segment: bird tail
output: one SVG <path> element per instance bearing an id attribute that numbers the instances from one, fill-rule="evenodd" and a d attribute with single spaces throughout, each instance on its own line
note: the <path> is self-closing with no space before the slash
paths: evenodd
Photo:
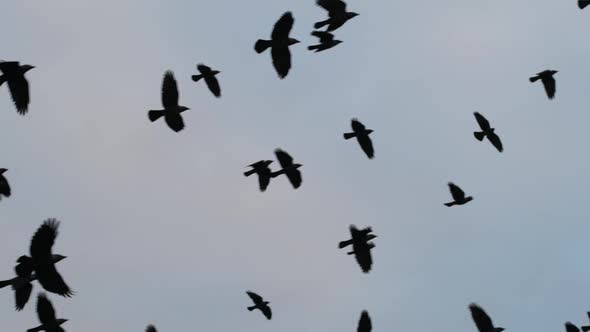
<path id="1" fill-rule="evenodd" d="M 316 50 L 320 48 L 320 45 L 310 45 L 312 46 L 308 46 L 308 50 L 313 51 L 311 50 Z"/>
<path id="2" fill-rule="evenodd" d="M 271 47 L 271 42 L 272 41 L 259 39 L 255 44 L 255 46 L 254 47 L 256 52 L 260 54 L 270 47 Z"/>
<path id="3" fill-rule="evenodd" d="M 314 24 L 314 28 L 317 29 L 319 29 L 329 24 L 330 22 L 330 20 L 324 20 L 326 21 L 321 21 Z"/>
<path id="4" fill-rule="evenodd" d="M 354 133 L 346 133 L 342 136 L 345 137 L 343 138 L 347 140 L 352 138 L 356 136 L 356 134 Z"/>
<path id="5" fill-rule="evenodd" d="M 164 111 L 158 110 L 150 110 L 148 113 L 149 120 L 153 122 L 157 120 L 161 117 L 164 116 Z"/>
<path id="6" fill-rule="evenodd" d="M 13 280 L 12 279 L 8 280 L 0 281 L 0 289 L 8 286 L 12 285 Z"/>
<path id="7" fill-rule="evenodd" d="M 586 332 L 590 331 L 590 326 L 581 326 L 581 330 L 584 332 Z"/>
<path id="8" fill-rule="evenodd" d="M 451 203 L 446 203 L 444 204 L 445 206 L 450 207 L 456 205 L 456 203 L 454 202 L 449 202 Z"/>
<path id="9" fill-rule="evenodd" d="M 247 308 L 249 311 L 252 311 L 256 309 L 256 306 L 251 306 Z"/>
<path id="10" fill-rule="evenodd" d="M 477 140 L 482 141 L 484 139 L 485 135 L 483 132 L 474 132 L 474 135 Z"/>
<path id="11" fill-rule="evenodd" d="M 339 242 L 339 246 L 337 246 L 341 249 L 347 246 L 352 244 L 352 240 L 345 240 L 347 241 L 343 241 Z"/>
<path id="12" fill-rule="evenodd" d="M 248 177 L 249 176 L 257 172 L 255 171 L 257 170 L 251 169 L 253 170 L 250 170 L 244 173 L 244 176 Z"/>
<path id="13" fill-rule="evenodd" d="M 203 75 L 192 75 L 192 77 L 191 77 L 194 82 L 198 82 L 202 77 L 203 79 Z"/>
<path id="14" fill-rule="evenodd" d="M 535 77 L 530 77 L 529 79 L 531 83 L 534 82 L 538 81 L 540 78 L 539 76 L 533 76 Z"/>

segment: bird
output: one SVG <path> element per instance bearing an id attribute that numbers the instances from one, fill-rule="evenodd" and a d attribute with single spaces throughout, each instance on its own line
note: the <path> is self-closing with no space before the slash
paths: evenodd
<path id="1" fill-rule="evenodd" d="M 16 277 L 6 280 L 0 282 L 0 289 L 9 286 L 12 288 L 15 294 L 15 309 L 18 311 L 23 310 L 29 299 L 33 288 L 32 282 L 37 278 L 33 273 L 34 269 L 31 258 L 25 255 L 18 258 L 15 268 Z M 53 257 L 54 264 L 66 258 L 65 256 L 55 254 Z"/>
<path id="2" fill-rule="evenodd" d="M 583 332 L 587 332 L 590 331 L 590 326 L 586 325 L 588 326 L 581 326 L 581 328 Z M 590 319 L 590 312 L 588 312 L 586 313 L 588 318 Z"/>
<path id="3" fill-rule="evenodd" d="M 293 158 L 286 152 L 280 149 L 276 149 L 275 154 L 279 163 L 281 167 L 281 170 L 272 173 L 271 176 L 273 178 L 278 176 L 282 174 L 285 174 L 294 188 L 296 189 L 301 186 L 302 180 L 301 172 L 297 169 L 303 165 L 297 163 L 293 163 Z"/>
<path id="4" fill-rule="evenodd" d="M 477 140 L 482 141 L 486 136 L 490 142 L 499 152 L 503 152 L 503 146 L 501 141 L 499 137 L 495 132 L 495 128 L 491 128 L 489 121 L 481 114 L 478 112 L 474 112 L 474 115 L 481 129 L 481 132 L 474 132 L 474 135 Z"/>
<path id="5" fill-rule="evenodd" d="M 556 87 L 556 82 L 554 77 L 552 76 L 559 72 L 558 71 L 552 70 L 546 70 L 536 74 L 535 76 L 529 78 L 531 83 L 541 80 L 547 95 L 549 99 L 553 99 L 555 97 Z"/>
<path id="6" fill-rule="evenodd" d="M 357 332 L 369 332 L 372 330 L 372 326 L 371 319 L 367 311 L 363 311 L 359 320 L 358 325 Z"/>
<path id="7" fill-rule="evenodd" d="M 68 319 L 56 319 L 55 311 L 51 303 L 44 293 L 40 293 L 38 296 L 37 307 L 37 311 L 38 315 L 41 325 L 37 327 L 27 330 L 27 332 L 38 332 L 42 331 L 49 332 L 64 332 L 64 329 L 60 326 L 64 323 L 68 321 Z"/>
<path id="8" fill-rule="evenodd" d="M 347 140 L 356 137 L 358 142 L 365 153 L 369 159 L 374 159 L 374 150 L 372 142 L 369 136 L 373 131 L 372 129 L 366 129 L 364 125 L 357 119 L 352 119 L 351 124 L 353 131 L 352 133 L 345 133 L 343 138 Z"/>
<path id="9" fill-rule="evenodd" d="M 156 328 L 155 327 L 155 326 L 150 324 L 150 325 L 147 326 L 145 331 L 148 332 L 157 332 Z"/>
<path id="10" fill-rule="evenodd" d="M 352 245 L 353 247 L 353 251 L 346 253 L 349 255 L 355 255 L 357 262 L 361 268 L 364 273 L 369 273 L 372 267 L 372 259 L 370 251 L 372 249 L 376 246 L 374 243 L 370 243 L 369 241 L 377 237 L 376 235 L 372 234 L 372 230 L 370 227 L 360 230 L 357 229 L 355 225 L 351 225 L 349 229 L 352 237 L 350 240 L 342 241 L 339 244 L 339 248 L 343 248 Z"/>
<path id="11" fill-rule="evenodd" d="M 176 80 L 173 72 L 168 70 L 164 75 L 162 87 L 162 104 L 164 108 L 163 110 L 150 110 L 148 113 L 149 120 L 153 122 L 163 116 L 167 124 L 173 131 L 178 132 L 182 130 L 185 126 L 181 113 L 191 108 L 179 105 L 179 94 Z"/>
<path id="12" fill-rule="evenodd" d="M 266 49 L 271 48 L 271 56 L 274 67 L 280 79 L 284 79 L 289 73 L 291 66 L 291 54 L 289 48 L 289 46 L 299 43 L 298 39 L 290 38 L 289 35 L 294 23 L 294 19 L 291 12 L 285 12 L 275 24 L 271 36 L 271 40 L 258 39 L 254 47 L 256 52 L 259 54 L 265 51 Z"/>
<path id="13" fill-rule="evenodd" d="M 0 200 L 1 200 L 3 196 L 7 198 L 11 196 L 11 188 L 7 180 L 4 175 L 4 173 L 8 170 L 5 168 L 0 168 Z"/>
<path id="14" fill-rule="evenodd" d="M 197 68 L 200 73 L 199 75 L 192 75 L 192 80 L 197 83 L 200 79 L 204 78 L 206 84 L 214 96 L 219 98 L 221 96 L 221 92 L 218 80 L 217 81 L 216 75 L 220 73 L 220 71 L 214 70 L 207 66 L 203 64 L 197 64 Z"/>
<path id="15" fill-rule="evenodd" d="M 30 97 L 29 84 L 25 76 L 28 71 L 35 68 L 33 65 L 22 65 L 17 61 L 4 61 L 0 63 L 0 70 L 3 74 L 0 78 L 0 85 L 6 82 L 18 114 L 24 115 L 28 112 L 28 108 L 30 101 Z"/>
<path id="16" fill-rule="evenodd" d="M 578 0 L 578 5 L 580 9 L 583 9 L 589 5 L 590 5 L 590 0 Z"/>
<path id="17" fill-rule="evenodd" d="M 251 298 L 254 303 L 254 306 L 251 306 L 247 308 L 250 312 L 256 309 L 259 309 L 268 320 L 270 320 L 272 316 L 272 312 L 270 307 L 267 305 L 271 302 L 264 301 L 262 297 L 255 293 L 251 291 L 246 291 L 247 295 Z"/>
<path id="18" fill-rule="evenodd" d="M 478 328 L 479 332 L 501 332 L 505 329 L 501 327 L 495 327 L 491 319 L 483 309 L 475 303 L 472 303 L 468 306 L 471 312 L 472 318 Z"/>
<path id="19" fill-rule="evenodd" d="M 449 207 L 456 205 L 463 205 L 473 200 L 472 196 L 465 197 L 465 194 L 462 189 L 453 183 L 449 181 L 448 185 L 451 193 L 454 200 L 453 202 L 445 203 L 446 206 Z"/>
<path id="20" fill-rule="evenodd" d="M 566 332 L 580 332 L 580 329 L 574 324 L 568 321 L 569 322 L 564 323 Z"/>
<path id="21" fill-rule="evenodd" d="M 327 11 L 328 11 L 329 19 L 315 23 L 314 26 L 315 29 L 319 29 L 327 25 L 328 26 L 327 31 L 329 32 L 334 31 L 339 28 L 349 20 L 359 15 L 358 13 L 346 11 L 346 3 L 341 0 L 317 0 L 316 3 L 321 7 Z"/>
<path id="22" fill-rule="evenodd" d="M 272 172 L 269 166 L 273 161 L 269 160 L 261 160 L 248 166 L 253 168 L 243 174 L 247 177 L 254 174 L 258 174 L 259 185 L 260 191 L 263 192 L 266 190 L 270 182 L 272 176 Z"/>
<path id="23" fill-rule="evenodd" d="M 329 49 L 341 43 L 341 40 L 335 40 L 333 34 L 328 32 L 322 31 L 312 31 L 311 35 L 319 38 L 319 44 L 315 45 L 308 46 L 308 50 L 312 51 L 319 52 Z"/>

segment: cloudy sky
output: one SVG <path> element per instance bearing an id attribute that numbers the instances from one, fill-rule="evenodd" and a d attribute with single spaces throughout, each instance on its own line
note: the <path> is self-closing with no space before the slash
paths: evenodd
<path id="1" fill-rule="evenodd" d="M 590 277 L 586 253 L 589 242 L 588 151 L 590 48 L 585 31 L 590 30 L 590 10 L 580 11 L 573 0 L 421 1 L 348 0 L 349 9 L 361 14 L 336 32 L 343 45 L 317 55 L 306 51 L 313 23 L 326 15 L 313 1 L 277 0 L 124 0 L 4 0 L 1 11 L 2 44 L 0 58 L 36 65 L 28 74 L 32 98 L 28 116 L 17 115 L 4 85 L 0 88 L 1 163 L 12 186 L 14 195 L 0 203 L 0 278 L 12 278 L 15 258 L 28 252 L 30 238 L 45 218 L 54 217 L 62 221 L 54 251 L 69 256 L 58 267 L 77 295 L 70 299 L 50 295 L 59 316 L 70 319 L 66 331 L 141 331 L 151 322 L 162 331 L 210 331 L 275 332 L 354 331 L 362 309 L 370 311 L 375 331 L 421 332 L 426 331 L 475 332 L 466 305 L 477 301 L 509 332 L 561 332 L 566 320 L 585 324 Z M 256 39 L 268 37 L 275 21 L 288 9 L 295 15 L 294 37 L 304 42 L 293 47 L 293 68 L 286 80 L 278 80 L 268 54 L 256 55 L 252 48 Z M 255 178 L 244 178 L 245 165 L 261 159 L 272 159 L 276 147 L 284 149 L 303 165 L 304 185 L 295 192 L 285 178 L 275 179 L 266 193 L 259 193 Z M 185 115 L 186 129 L 176 135 L 161 122 L 149 123 L 146 110 L 159 108 L 162 74 L 169 69 L 176 73 L 182 104 L 192 108 Z M 373 271 L 364 276 L 352 258 L 336 248 L 338 241 L 348 238 L 348 225 L 372 226 L 377 235 Z M 0 290 L 0 320 L 4 331 L 22 331 L 38 325 L 33 299 L 23 312 L 15 312 L 11 290 Z M 355 116 L 372 129 L 377 158 L 368 161 L 356 144 L 341 138 Z M 485 115 L 497 129 L 506 147 L 503 155 L 473 138 L 475 110 Z M 214 99 L 202 83 L 189 80 L 199 61 L 221 70 L 222 99 Z M 528 83 L 528 76 L 545 69 L 559 69 L 556 100 L 548 101 L 540 85 Z M 244 291 L 255 290 L 270 301 L 275 315 L 271 321 L 244 309 L 251 303 Z M 464 207 L 446 208 L 448 180 L 456 182 L 476 199 Z"/>

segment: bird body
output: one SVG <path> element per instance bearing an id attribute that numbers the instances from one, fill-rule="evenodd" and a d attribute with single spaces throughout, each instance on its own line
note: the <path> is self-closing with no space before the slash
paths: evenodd
<path id="1" fill-rule="evenodd" d="M 262 297 L 255 293 L 251 291 L 246 291 L 247 295 L 251 298 L 254 303 L 254 306 L 250 306 L 246 308 L 250 311 L 257 309 L 258 309 L 262 312 L 265 317 L 269 320 L 272 318 L 272 313 L 271 308 L 267 305 L 271 302 L 265 301 L 264 301 Z"/>
<path id="2" fill-rule="evenodd" d="M 4 173 L 8 170 L 5 168 L 0 168 L 0 200 L 1 200 L 3 196 L 7 198 L 11 196 L 11 188 L 7 180 L 4 175 Z"/>
<path id="3" fill-rule="evenodd" d="M 303 165 L 293 162 L 293 158 L 286 152 L 280 149 L 276 149 L 275 154 L 278 160 L 281 167 L 281 170 L 272 173 L 270 177 L 276 177 L 280 175 L 285 174 L 295 189 L 300 188 L 302 181 L 301 171 L 300 173 L 299 168 Z"/>
<path id="4" fill-rule="evenodd" d="M 193 75 L 192 80 L 196 82 L 203 78 L 207 86 L 214 96 L 219 98 L 221 95 L 221 91 L 218 80 L 217 80 L 216 76 L 221 71 L 213 70 L 209 67 L 202 64 L 196 65 L 200 73 L 199 75 Z"/>
<path id="5" fill-rule="evenodd" d="M 474 135 L 477 140 L 482 141 L 486 136 L 491 143 L 499 152 L 503 152 L 503 146 L 501 141 L 499 137 L 495 132 L 495 128 L 491 127 L 488 121 L 484 116 L 477 112 L 475 112 L 474 115 L 480 127 L 481 131 L 479 132 L 474 132 Z"/>
<path id="6" fill-rule="evenodd" d="M 339 244 L 339 248 L 343 248 L 352 245 L 353 249 L 352 251 L 347 253 L 349 255 L 355 255 L 355 258 L 361 269 L 364 273 L 370 272 L 372 265 L 372 259 L 370 250 L 376 246 L 368 241 L 370 241 L 378 236 L 371 234 L 373 230 L 369 227 L 359 230 L 354 225 L 350 225 L 351 240 L 341 241 Z"/>
<path id="7" fill-rule="evenodd" d="M 454 200 L 453 202 L 445 203 L 446 206 L 449 207 L 456 205 L 464 205 L 474 199 L 470 196 L 466 197 L 465 194 L 461 188 L 454 184 L 450 182 L 448 184 L 451 193 Z"/>
<path id="8" fill-rule="evenodd" d="M 273 161 L 267 160 L 262 160 L 252 164 L 248 166 L 253 168 L 243 174 L 247 177 L 256 174 L 258 175 L 259 185 L 260 191 L 264 192 L 268 186 L 272 177 L 272 172 L 269 166 Z"/>
<path id="9" fill-rule="evenodd" d="M 341 43 L 342 41 L 334 39 L 334 35 L 328 32 L 322 31 L 314 31 L 310 34 L 312 35 L 319 38 L 319 44 L 315 45 L 308 46 L 308 50 L 312 51 L 319 52 L 329 49 Z"/>
<path id="10" fill-rule="evenodd" d="M 354 132 L 350 133 L 346 133 L 343 135 L 346 140 L 356 137 L 359 144 L 369 159 L 374 159 L 374 150 L 372 141 L 369 136 L 373 131 L 372 129 L 367 129 L 361 122 L 356 119 L 351 119 L 351 126 Z"/>
<path id="11" fill-rule="evenodd" d="M 6 82 L 13 101 L 17 109 L 17 112 L 21 115 L 25 115 L 28 111 L 30 100 L 29 84 L 24 74 L 35 67 L 30 65 L 20 65 L 20 63 L 16 61 L 12 61 L 10 62 L 0 62 L 0 71 L 2 72 L 2 76 L 0 76 L 0 85 Z"/>
<path id="12" fill-rule="evenodd" d="M 328 26 L 326 31 L 330 32 L 335 30 L 339 28 L 343 25 L 349 20 L 359 15 L 353 12 L 346 12 L 346 3 L 341 0 L 317 0 L 316 4 L 325 9 L 328 13 L 329 19 L 315 23 L 314 26 L 315 29 L 319 29 L 327 25 Z"/>
<path id="13" fill-rule="evenodd" d="M 477 327 L 480 332 L 501 332 L 505 329 L 501 327 L 495 327 L 491 319 L 483 309 L 475 303 L 472 303 L 468 306 L 471 312 L 472 318 Z"/>
<path id="14" fill-rule="evenodd" d="M 27 332 L 38 332 L 42 331 L 51 332 L 64 332 L 63 327 L 62 329 L 61 325 L 69 320 L 65 319 L 57 319 L 56 316 L 55 311 L 51 303 L 44 293 L 40 293 L 38 296 L 37 307 L 37 311 L 38 315 L 41 325 L 37 327 L 27 330 Z"/>
<path id="15" fill-rule="evenodd" d="M 529 78 L 530 82 L 533 83 L 539 80 L 541 80 L 545 90 L 548 98 L 552 100 L 555 96 L 556 88 L 556 82 L 554 76 L 559 71 L 551 70 L 546 70 L 536 74 L 535 76 Z"/>
<path id="16" fill-rule="evenodd" d="M 291 12 L 285 12 L 274 26 L 270 40 L 266 40 L 260 39 L 256 41 L 254 48 L 257 53 L 263 53 L 266 49 L 271 48 L 271 55 L 274 67 L 280 79 L 286 78 L 291 68 L 291 55 L 289 47 L 300 42 L 294 38 L 290 38 L 289 35 L 294 23 L 294 19 Z"/>
<path id="17" fill-rule="evenodd" d="M 371 319 L 367 311 L 366 310 L 362 312 L 362 313 L 358 323 L 357 332 L 369 332 L 372 330 L 372 326 Z"/>
<path id="18" fill-rule="evenodd" d="M 190 109 L 187 107 L 178 104 L 179 94 L 176 80 L 172 71 L 166 71 L 164 75 L 162 86 L 162 104 L 164 108 L 163 110 L 150 110 L 148 113 L 148 118 L 152 123 L 162 117 L 164 117 L 166 123 L 173 131 L 178 132 L 182 130 L 185 126 L 181 113 Z"/>

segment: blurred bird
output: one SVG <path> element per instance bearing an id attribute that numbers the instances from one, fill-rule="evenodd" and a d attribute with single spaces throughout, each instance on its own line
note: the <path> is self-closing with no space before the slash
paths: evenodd
<path id="1" fill-rule="evenodd" d="M 590 331 L 590 326 L 586 325 L 588 326 L 581 326 L 581 328 L 583 332 L 587 332 Z M 586 313 L 588 318 L 590 319 L 590 312 L 588 312 Z"/>
<path id="2" fill-rule="evenodd" d="M 293 163 L 293 158 L 286 152 L 280 149 L 276 149 L 275 154 L 277 158 L 281 167 L 281 170 L 272 173 L 272 178 L 276 177 L 282 174 L 285 174 L 295 189 L 299 188 L 302 182 L 302 178 L 301 173 L 298 169 L 302 166 L 301 164 Z"/>
<path id="3" fill-rule="evenodd" d="M 479 332 L 501 332 L 505 329 L 501 327 L 495 327 L 491 319 L 487 314 L 481 307 L 474 303 L 469 305 L 469 307 L 473 320 L 478 328 Z"/>
<path id="4" fill-rule="evenodd" d="M 578 0 L 578 5 L 580 9 L 583 9 L 589 5 L 590 5 L 590 0 Z"/>
<path id="5" fill-rule="evenodd" d="M 28 106 L 30 102 L 30 95 L 28 82 L 24 75 L 27 72 L 36 67 L 29 65 L 20 65 L 20 63 L 16 61 L 9 62 L 0 62 L 0 71 L 4 74 L 0 76 L 0 86 L 6 81 L 13 101 L 18 113 L 21 115 L 25 115 L 28 111 Z"/>
<path id="6" fill-rule="evenodd" d="M 461 188 L 460 188 L 456 185 L 450 182 L 449 181 L 448 185 L 454 201 L 449 203 L 445 203 L 446 206 L 449 207 L 456 205 L 464 205 L 474 199 L 470 196 L 465 198 L 465 194 Z"/>
<path id="7" fill-rule="evenodd" d="M 580 332 L 580 330 L 577 326 L 570 322 L 567 322 L 563 325 L 565 325 L 566 332 Z"/>
<path id="8" fill-rule="evenodd" d="M 149 120 L 153 122 L 163 116 L 168 125 L 173 131 L 178 132 L 182 130 L 185 126 L 181 113 L 189 109 L 190 108 L 178 105 L 179 94 L 176 80 L 172 71 L 166 71 L 163 79 L 162 90 L 162 104 L 165 110 L 150 110 L 148 113 Z"/>
<path id="9" fill-rule="evenodd" d="M 354 17 L 360 15 L 353 12 L 346 12 L 346 3 L 341 0 L 317 0 L 316 3 L 321 7 L 327 11 L 329 18 L 326 20 L 315 23 L 314 28 L 319 29 L 327 25 L 328 25 L 327 31 L 333 31 L 337 29 L 347 22 L 350 19 Z"/>
<path id="10" fill-rule="evenodd" d="M 265 40 L 259 39 L 255 44 L 255 51 L 260 54 L 270 47 L 271 49 L 271 55 L 274 67 L 280 78 L 282 79 L 286 77 L 291 67 L 291 54 L 289 48 L 289 46 L 300 42 L 298 40 L 288 37 L 294 23 L 294 19 L 291 12 L 285 12 L 275 24 L 271 36 L 271 40 Z"/>
<path id="11" fill-rule="evenodd" d="M 478 132 L 474 132 L 474 135 L 477 140 L 482 141 L 486 136 L 491 143 L 499 152 L 503 151 L 502 143 L 499 137 L 495 132 L 495 128 L 491 128 L 490 124 L 486 118 L 478 112 L 474 112 L 475 117 L 482 131 Z"/>
<path id="12" fill-rule="evenodd" d="M 69 320 L 65 319 L 56 319 L 55 311 L 51 303 L 45 294 L 41 293 L 38 295 L 37 310 L 38 316 L 40 321 L 42 325 L 31 329 L 27 330 L 27 332 L 38 332 L 42 331 L 49 332 L 65 332 L 61 325 Z"/>
<path id="13" fill-rule="evenodd" d="M 373 131 L 372 129 L 366 129 L 362 123 L 356 119 L 351 119 L 351 125 L 354 133 L 345 133 L 343 138 L 347 140 L 351 138 L 356 137 L 358 142 L 365 153 L 369 159 L 374 159 L 374 151 L 372 142 L 369 136 Z"/>
<path id="14" fill-rule="evenodd" d="M 555 74 L 559 71 L 551 70 L 546 70 L 539 73 L 534 76 L 529 78 L 530 82 L 535 82 L 541 80 L 547 95 L 549 99 L 553 99 L 555 95 L 556 89 L 556 82 L 553 76 Z"/>
<path id="15" fill-rule="evenodd" d="M 358 325 L 357 332 L 370 332 L 372 329 L 372 325 L 370 317 L 367 311 L 363 311 L 359 320 Z"/>
<path id="16" fill-rule="evenodd" d="M 211 70 L 211 68 L 207 66 L 202 64 L 198 64 L 197 67 L 200 73 L 199 75 L 192 75 L 192 81 L 197 82 L 202 78 L 204 78 L 205 82 L 209 89 L 213 94 L 214 96 L 219 98 L 221 96 L 221 92 L 218 80 L 215 76 L 221 72 L 216 70 Z"/>
<path id="17" fill-rule="evenodd" d="M 243 174 L 247 177 L 254 174 L 258 174 L 259 185 L 260 191 L 264 192 L 268 186 L 270 182 L 272 176 L 272 172 L 269 166 L 273 161 L 267 160 L 262 160 L 249 165 L 252 169 Z"/>
<path id="18" fill-rule="evenodd" d="M 148 325 L 145 331 L 148 332 L 157 332 L 156 328 L 154 327 L 156 326 L 149 324 L 151 325 Z"/>
<path id="19" fill-rule="evenodd" d="M 328 32 L 322 31 L 312 31 L 311 35 L 319 38 L 319 44 L 315 45 L 308 46 L 308 50 L 315 50 L 315 53 L 323 51 L 331 48 L 341 43 L 342 41 L 334 39 L 334 35 Z"/>
<path id="20" fill-rule="evenodd" d="M 352 245 L 353 247 L 353 251 L 346 253 L 349 255 L 355 255 L 357 262 L 361 268 L 364 273 L 368 273 L 371 269 L 372 265 L 372 259 L 370 250 L 376 246 L 368 241 L 370 241 L 378 236 L 371 234 L 372 230 L 370 227 L 364 228 L 366 229 L 359 230 L 353 225 L 350 226 L 350 231 L 352 239 L 345 241 L 341 241 L 339 244 L 339 248 L 343 248 L 347 246 Z"/>
<path id="21" fill-rule="evenodd" d="M 248 296 L 251 298 L 255 305 L 247 308 L 250 312 L 256 309 L 259 309 L 268 320 L 270 320 L 272 316 L 271 308 L 267 305 L 271 302 L 264 301 L 262 297 L 253 292 L 249 291 L 247 291 Z"/>
<path id="22" fill-rule="evenodd" d="M 0 200 L 1 200 L 3 196 L 7 198 L 11 196 L 11 188 L 7 180 L 4 175 L 4 173 L 8 170 L 5 168 L 0 168 Z"/>

